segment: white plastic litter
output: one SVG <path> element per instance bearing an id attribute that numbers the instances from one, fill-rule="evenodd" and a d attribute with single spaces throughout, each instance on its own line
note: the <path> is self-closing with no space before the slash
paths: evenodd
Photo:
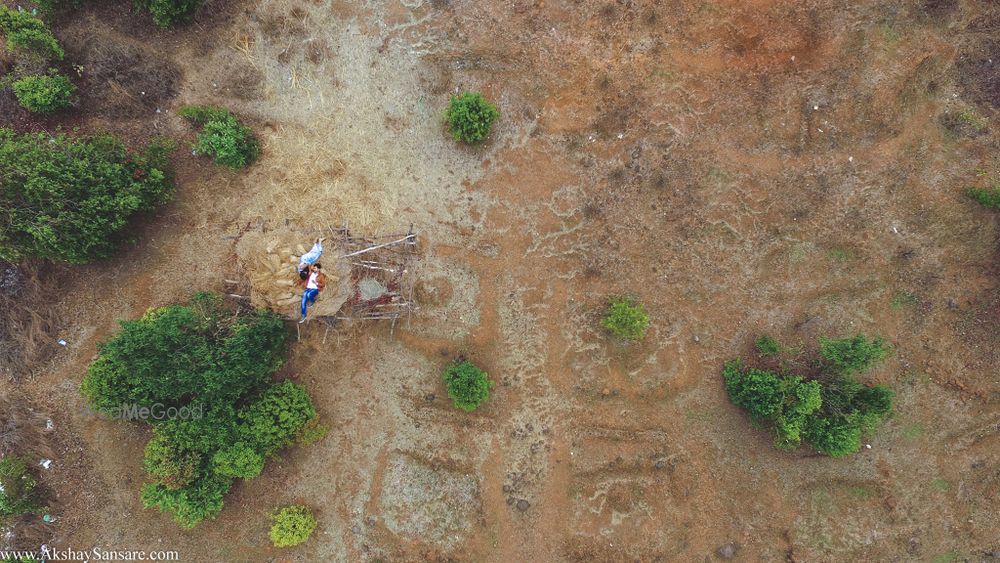
<path id="1" fill-rule="evenodd" d="M 59 344 L 59 345 L 64 347 L 67 346 L 67 341 L 63 339 L 61 339 L 56 342 Z"/>
<path id="2" fill-rule="evenodd" d="M 45 469 L 48 470 L 52 464 L 52 460 L 50 459 L 44 459 L 38 464 L 41 466 Z"/>

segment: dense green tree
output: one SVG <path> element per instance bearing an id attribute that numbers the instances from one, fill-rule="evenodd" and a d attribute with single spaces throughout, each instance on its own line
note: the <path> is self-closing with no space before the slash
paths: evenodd
<path id="1" fill-rule="evenodd" d="M 168 145 L 154 144 L 139 151 L 131 151 L 115 138 L 105 135 L 84 137 L 50 136 L 44 133 L 19 134 L 10 129 L 0 128 L 0 210 L 0 259 L 14 261 L 29 256 L 73 263 L 82 263 L 109 257 L 124 240 L 123 231 L 137 213 L 151 210 L 169 199 L 173 188 L 167 169 Z"/>

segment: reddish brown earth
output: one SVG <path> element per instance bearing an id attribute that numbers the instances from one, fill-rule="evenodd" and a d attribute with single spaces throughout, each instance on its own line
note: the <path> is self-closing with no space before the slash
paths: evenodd
<path id="1" fill-rule="evenodd" d="M 137 142 L 155 133 L 192 138 L 175 112 L 182 104 L 206 102 L 230 106 L 256 127 L 265 143 L 264 157 L 248 171 L 231 174 L 180 150 L 176 200 L 136 228 L 137 245 L 106 264 L 59 269 L 59 335 L 71 344 L 24 386 L 72 444 L 45 477 L 59 495 L 57 545 L 179 550 L 185 561 L 274 560 L 701 561 L 733 542 L 738 560 L 853 561 L 980 561 L 999 555 L 1000 433 L 1000 304 L 996 216 L 967 199 L 963 187 L 988 184 L 1000 174 L 996 158 L 1000 8 L 971 0 L 875 1 L 486 1 L 282 2 L 210 4 L 194 24 L 170 32 L 157 31 L 126 10 L 101 4 L 55 27 L 76 60 L 91 60 L 100 41 L 139 45 L 140 59 L 177 68 L 149 88 L 154 102 L 84 98 L 80 112 L 87 127 L 107 127 Z M 344 326 L 322 344 L 323 330 L 311 325 L 292 347 L 286 372 L 308 387 L 332 432 L 313 446 L 291 449 L 256 480 L 236 486 L 219 518 L 187 532 L 138 503 L 145 429 L 86 418 L 77 388 L 97 343 L 115 332 L 115 322 L 204 289 L 222 290 L 240 227 L 262 218 L 396 231 L 413 223 L 424 239 L 419 313 L 391 338 L 385 325 Z M 719 372 L 725 359 L 749 355 L 756 336 L 771 333 L 794 351 L 793 366 L 814 351 L 816 338 L 862 332 L 889 338 L 895 355 L 869 377 L 896 390 L 896 412 L 859 454 L 842 460 L 776 449 L 725 397 Z M 481 89 L 503 114 L 489 142 L 477 149 L 458 146 L 443 133 L 439 117 L 451 91 Z M 489 404 L 470 414 L 449 406 L 439 373 L 459 353 L 473 358 L 498 382 Z M 625 347 L 598 326 L 603 300 L 616 293 L 632 293 L 647 305 L 654 323 L 643 342 Z M 321 525 L 311 542 L 287 551 L 268 547 L 266 512 L 293 501 L 313 506 Z"/>

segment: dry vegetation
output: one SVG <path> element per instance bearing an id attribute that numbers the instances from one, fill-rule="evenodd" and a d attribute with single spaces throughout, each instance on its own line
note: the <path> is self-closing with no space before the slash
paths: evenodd
<path id="1" fill-rule="evenodd" d="M 699 561 L 712 557 L 791 561 L 989 560 L 998 556 L 1000 281 L 997 214 L 971 202 L 964 189 L 998 182 L 1000 7 L 984 0 L 514 2 L 401 0 L 250 1 L 206 6 L 191 24 L 163 32 L 116 2 L 91 3 L 53 26 L 79 76 L 80 105 L 66 117 L 40 118 L 21 111 L 7 89 L 0 90 L 0 125 L 51 131 L 60 126 L 110 130 L 136 143 L 164 134 L 189 145 L 193 134 L 176 112 L 187 104 L 219 105 L 237 113 L 262 141 L 261 159 L 243 172 L 219 169 L 183 150 L 174 155 L 178 188 L 174 202 L 133 226 L 138 242 L 107 262 L 85 266 L 0 266 L 0 375 L 52 414 L 61 441 L 45 483 L 62 494 L 53 545 L 177 549 L 186 560 L 272 560 Z M 134 455 L 150 438 L 143 431 L 84 415 L 77 385 L 97 346 L 124 320 L 202 290 L 247 293 L 238 276 L 272 276 L 272 266 L 248 256 L 260 225 L 303 232 L 303 241 L 346 223 L 359 232 L 387 235 L 415 225 L 423 244 L 413 275 L 419 311 L 391 336 L 385 324 L 305 325 L 281 374 L 307 386 L 330 435 L 266 468 L 251 487 L 234 487 L 219 518 L 182 533 L 165 517 L 142 509 L 136 493 L 144 471 Z M 725 359 L 750 356 L 757 336 L 770 333 L 784 346 L 780 368 L 806 372 L 817 336 L 886 335 L 895 353 L 864 379 L 895 391 L 895 412 L 855 455 L 840 459 L 773 449 L 768 431 L 754 429 L 725 395 L 721 373 Z M 472 90 L 497 104 L 501 116 L 485 144 L 469 148 L 451 141 L 442 119 L 450 93 Z M 488 401 L 469 414 L 452 408 L 440 372 L 456 357 L 470 358 L 496 382 Z M 290 504 L 310 504 L 319 524 L 310 541 L 284 552 L 270 546 L 265 513 Z M 608 295 L 634 295 L 651 316 L 644 336 L 632 344 L 610 338 L 601 324 Z"/>

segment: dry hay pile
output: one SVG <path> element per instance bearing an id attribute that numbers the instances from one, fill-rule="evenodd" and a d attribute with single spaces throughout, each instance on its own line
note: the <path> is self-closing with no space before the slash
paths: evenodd
<path id="1" fill-rule="evenodd" d="M 297 268 L 300 256 L 310 249 L 315 239 L 302 230 L 285 227 L 277 230 L 249 232 L 242 236 L 236 245 L 236 253 L 241 267 L 250 282 L 250 300 L 254 307 L 267 308 L 292 318 L 298 318 L 303 287 L 295 283 L 298 279 Z M 343 252 L 330 240 L 324 242 L 324 255 L 318 260 L 327 276 L 327 285 L 309 310 L 309 314 L 314 317 L 335 316 L 353 293 L 350 277 L 350 266 L 346 261 L 337 259 Z"/>
<path id="2" fill-rule="evenodd" d="M 38 268 L 30 264 L 14 265 L 0 261 L 0 378 L 15 379 L 28 375 L 50 356 L 56 348 L 52 334 L 55 323 L 53 315 L 45 308 L 41 306 L 45 288 L 38 274 Z"/>

